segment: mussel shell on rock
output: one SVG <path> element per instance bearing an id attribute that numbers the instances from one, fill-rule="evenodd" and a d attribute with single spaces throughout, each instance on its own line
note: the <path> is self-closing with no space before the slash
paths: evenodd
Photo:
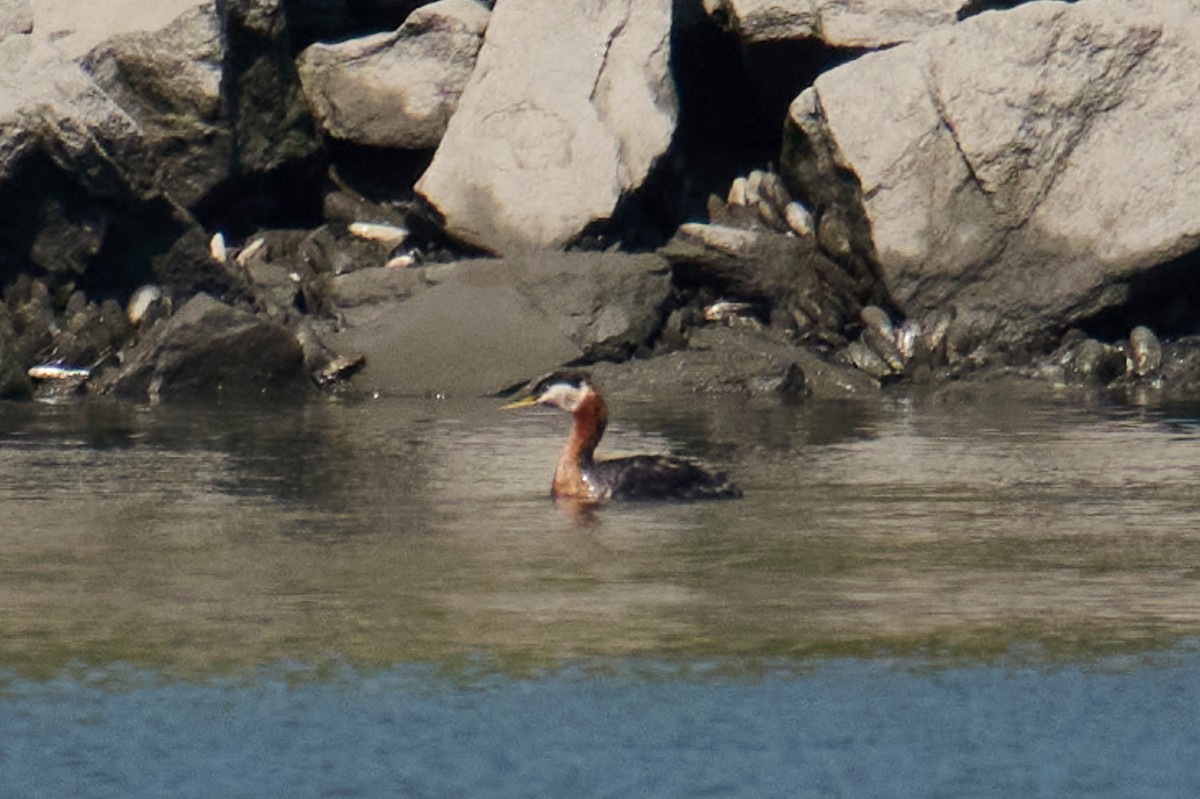
<path id="1" fill-rule="evenodd" d="M 1163 356 L 1162 347 L 1157 337 L 1151 329 L 1145 326 L 1138 326 L 1131 331 L 1129 339 L 1130 351 L 1130 370 L 1135 376 L 1143 377 L 1158 371 L 1162 366 Z"/>

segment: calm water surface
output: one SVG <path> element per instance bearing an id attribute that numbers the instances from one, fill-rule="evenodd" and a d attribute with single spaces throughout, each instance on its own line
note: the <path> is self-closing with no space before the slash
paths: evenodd
<path id="1" fill-rule="evenodd" d="M 0 406 L 0 796 L 1182 796 L 1200 786 L 1200 648 L 1200 407 L 1131 408 L 1009 387 L 977 386 L 929 397 L 853 404 L 756 405 L 715 399 L 674 404 L 614 397 L 608 452 L 654 451 L 700 457 L 732 472 L 747 494 L 739 503 L 617 505 L 587 515 L 548 500 L 548 481 L 568 419 L 552 411 L 500 412 L 499 402 L 384 397 L 276 405 L 133 406 L 94 401 Z"/>

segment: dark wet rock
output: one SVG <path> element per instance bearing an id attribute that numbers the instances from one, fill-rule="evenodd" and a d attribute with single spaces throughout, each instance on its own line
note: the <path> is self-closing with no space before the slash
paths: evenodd
<path id="1" fill-rule="evenodd" d="M 506 259 L 499 266 L 510 274 L 514 286 L 540 314 L 553 321 L 560 331 L 579 348 L 586 360 L 626 358 L 649 345 L 661 326 L 671 288 L 668 263 L 653 254 L 629 255 L 594 253 L 570 253 L 559 256 L 531 256 Z"/>
<path id="2" fill-rule="evenodd" d="M 779 333 L 742 326 L 713 325 L 692 331 L 686 348 L 624 363 L 599 363 L 590 368 L 607 389 L 631 396 L 643 395 L 662 396 L 685 394 L 732 394 L 755 398 L 799 398 L 838 399 L 879 394 L 879 384 L 860 371 L 828 363 L 810 349 L 796 346 Z"/>
<path id="3" fill-rule="evenodd" d="M 1159 383 L 1165 396 L 1194 399 L 1200 396 L 1200 336 L 1192 335 L 1183 337 L 1163 345 L 1163 359 Z"/>
<path id="4" fill-rule="evenodd" d="M 327 222 L 339 224 L 344 227 L 356 222 L 378 222 L 404 227 L 408 226 L 408 215 L 405 209 L 386 203 L 374 202 L 353 191 L 340 189 L 326 194 L 323 200 L 323 213 Z"/>
<path id="5" fill-rule="evenodd" d="M 220 296 L 235 290 L 238 282 L 227 266 L 214 261 L 210 249 L 211 236 L 198 226 L 192 226 L 176 239 L 168 251 L 152 258 L 152 274 L 155 280 L 170 295 L 184 297 L 200 292 L 205 292 Z"/>
<path id="6" fill-rule="evenodd" d="M 364 269 L 386 266 L 392 249 L 376 241 L 365 239 L 351 235 L 344 225 L 329 224 L 319 227 L 311 232 L 299 245 L 300 256 L 313 272 L 334 277 Z"/>
<path id="7" fill-rule="evenodd" d="M 415 10 L 398 30 L 331 44 L 313 44 L 300 55 L 297 64 L 304 90 L 318 123 L 332 137 L 360 145 L 409 149 L 436 148 L 472 71 L 491 12 L 475 0 L 441 0 Z"/>
<path id="8" fill-rule="evenodd" d="M 808 397 L 820 400 L 833 400 L 875 396 L 881 390 L 879 381 L 856 369 L 846 367 L 830 361 L 808 348 L 798 348 L 796 356 L 796 363 L 804 373 Z"/>
<path id="9" fill-rule="evenodd" d="M 24 352 L 17 333 L 12 323 L 11 314 L 6 306 L 0 306 L 0 399 L 27 399 L 33 395 L 33 384 L 28 376 Z"/>
<path id="10" fill-rule="evenodd" d="M 303 353 L 305 373 L 318 385 L 328 387 L 347 379 L 362 368 L 365 358 L 359 353 L 338 353 L 326 343 L 332 332 L 333 322 L 338 316 L 329 289 L 331 276 L 318 273 L 305 257 L 304 245 L 308 240 L 301 231 L 268 231 L 253 237 L 243 246 L 233 251 L 226 266 L 238 288 L 233 294 L 254 308 L 258 316 L 281 324 L 296 337 Z"/>
<path id="11" fill-rule="evenodd" d="M 307 317 L 298 317 L 291 322 L 289 328 L 299 342 L 303 355 L 305 372 L 313 383 L 322 388 L 331 388 L 347 381 L 363 369 L 366 364 L 366 354 L 359 352 L 339 352 L 330 347 L 325 341 L 332 336 L 332 330 L 320 325 Z"/>
<path id="12" fill-rule="evenodd" d="M 55 340 L 51 358 L 69 364 L 90 367 L 113 355 L 132 332 L 121 306 L 113 300 L 107 300 L 99 305 L 87 301 L 82 292 L 77 292 L 71 296 L 75 307 L 70 303 L 62 313 L 60 331 Z"/>
<path id="13" fill-rule="evenodd" d="M 51 295 L 45 282 L 22 274 L 5 292 L 5 303 L 9 312 L 8 317 L 17 338 L 14 351 L 18 361 L 26 367 L 49 355 L 53 346 L 57 324 Z"/>
<path id="14" fill-rule="evenodd" d="M 223 12 L 224 54 L 222 84 L 235 144 L 236 166 L 239 174 L 265 174 L 311 158 L 320 148 L 291 54 L 283 0 L 225 0 L 216 6 Z"/>
<path id="15" fill-rule="evenodd" d="M 42 203 L 39 215 L 41 226 L 30 246 L 29 254 L 32 261 L 50 272 L 58 272 L 70 277 L 85 273 L 90 260 L 101 250 L 110 219 L 94 204 L 69 200 L 64 203 L 48 201 Z"/>
<path id="16" fill-rule="evenodd" d="M 356 384 L 391 393 L 445 393 L 473 395 L 489 393 L 570 362 L 628 355 L 648 346 L 660 327 L 670 291 L 667 264 L 653 255 L 627 256 L 596 253 L 544 254 L 493 260 L 474 260 L 413 270 L 366 270 L 338 278 L 334 295 L 341 305 L 346 327 L 329 342 L 337 349 L 365 353 L 368 364 Z"/>
<path id="17" fill-rule="evenodd" d="M 849 273 L 818 250 L 812 240 L 780 234 L 715 225 L 683 225 L 679 233 L 659 251 L 671 263 L 675 284 L 684 289 L 706 288 L 721 297 L 752 302 L 765 309 L 767 317 L 774 310 L 782 311 L 803 336 L 842 336 L 848 325 L 856 322 L 863 303 L 873 298 L 873 281 Z"/>
<path id="18" fill-rule="evenodd" d="M 254 295 L 269 315 L 284 318 L 294 315 L 304 303 L 300 274 L 284 264 L 263 261 L 254 259 L 243 267 L 248 282 Z"/>
<path id="19" fill-rule="evenodd" d="M 7 391 L 6 396 L 28 397 L 28 369 L 36 367 L 47 373 L 38 379 L 38 397 L 49 393 L 58 397 L 74 392 L 82 386 L 92 368 L 109 361 L 128 338 L 132 329 L 120 304 L 111 298 L 98 304 L 89 300 L 83 292 L 66 286 L 56 292 L 51 292 L 44 281 L 23 276 L 5 290 L 5 300 L 0 310 L 0 391 Z"/>
<path id="20" fill-rule="evenodd" d="M 323 282 L 314 264 L 304 257 L 303 246 L 307 236 L 304 231 L 280 230 L 263 232 L 252 237 L 233 251 L 225 269 L 241 295 L 251 298 L 256 308 L 268 315 L 286 322 L 302 312 L 318 314 L 324 310 Z"/>
<path id="21" fill-rule="evenodd" d="M 1094 382 L 1105 386 L 1125 374 L 1127 365 L 1126 354 L 1122 349 L 1090 338 L 1085 338 L 1068 351 L 1062 361 L 1065 376 L 1070 380 L 1078 382 Z"/>
<path id="22" fill-rule="evenodd" d="M 803 394 L 805 383 L 802 370 L 797 370 L 794 348 L 780 336 L 764 331 L 747 328 L 714 325 L 691 331 L 686 349 L 617 364 L 606 363 L 593 365 L 592 371 L 608 389 L 626 395 L 656 395 L 676 393 L 735 394 L 750 396 L 774 395 L 783 390 Z"/>
<path id="23" fill-rule="evenodd" d="M 69 367 L 91 368 L 111 358 L 131 334 L 131 327 L 119 303 L 114 300 L 105 300 L 100 304 L 90 301 L 82 291 L 65 288 L 56 293 L 50 292 L 46 282 L 23 276 L 6 289 L 3 306 L 5 331 L 4 355 L 13 370 L 25 370 L 36 365 L 59 364 Z"/>
<path id="24" fill-rule="evenodd" d="M 447 232 L 456 239 L 489 252 L 506 254 L 565 247 L 593 224 L 612 217 L 620 201 L 638 189 L 670 145 L 676 124 L 677 100 L 670 68 L 672 3 L 668 0 L 599 4 L 586 0 L 516 0 L 495 5 L 476 67 L 431 164 L 415 188 L 444 218 Z M 536 46 L 530 46 L 530 31 L 553 31 L 553 36 L 538 35 Z"/>
<path id="25" fill-rule="evenodd" d="M 333 317 L 337 312 L 335 290 L 338 269 L 357 270 L 379 263 L 383 256 L 379 247 L 360 242 L 345 234 L 338 234 L 328 226 L 322 226 L 313 231 L 293 230 L 270 230 L 257 234 L 235 249 L 228 263 L 222 270 L 225 284 L 220 296 L 249 301 L 268 314 L 285 321 L 299 314 L 308 314 L 318 318 Z"/>
<path id="26" fill-rule="evenodd" d="M 270 392 L 291 393 L 305 385 L 304 355 L 295 335 L 281 324 L 225 304 L 202 292 L 193 297 L 171 317 L 153 326 L 132 349 L 124 351 L 122 363 L 101 377 L 93 386 L 99 391 L 143 400 L 176 397 L 225 395 L 255 395 Z"/>

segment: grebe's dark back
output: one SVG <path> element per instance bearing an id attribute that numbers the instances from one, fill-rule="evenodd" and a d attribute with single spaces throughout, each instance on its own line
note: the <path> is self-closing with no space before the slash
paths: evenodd
<path id="1" fill-rule="evenodd" d="M 607 424 L 606 404 L 585 371 L 565 371 L 553 374 L 538 382 L 527 397 L 508 404 L 504 408 L 518 408 L 541 404 L 562 409 L 573 414 L 574 421 L 570 435 L 557 464 L 552 485 L 552 496 L 597 502 L 613 499 L 632 500 L 672 499 L 686 500 L 738 498 L 743 493 L 721 473 L 716 473 L 689 461 L 661 456 L 647 455 L 599 460 L 594 459 L 594 451 L 602 437 Z"/>

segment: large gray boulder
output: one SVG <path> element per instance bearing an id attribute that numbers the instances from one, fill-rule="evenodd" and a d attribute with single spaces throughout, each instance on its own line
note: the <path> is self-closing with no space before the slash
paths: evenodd
<path id="1" fill-rule="evenodd" d="M 114 31 L 112 21 L 91 23 L 82 27 L 67 52 L 83 66 L 96 82 L 137 121 L 141 129 L 146 163 L 155 165 L 153 180 L 157 189 L 185 207 L 191 207 L 222 183 L 248 173 L 264 173 L 312 155 L 318 146 L 288 48 L 282 0 L 175 0 L 161 4 L 147 0 L 120 0 L 130 21 Z M 59 13 L 65 5 L 73 16 L 78 5 L 67 0 L 38 0 Z M 111 16 L 109 4 L 101 4 Z"/>
<path id="2" fill-rule="evenodd" d="M 810 39 L 818 40 L 831 47 L 854 48 L 877 48 L 909 40 L 924 33 L 957 24 L 960 11 L 972 4 L 970 0 L 836 0 L 727 0 L 718 4 L 744 44 Z"/>
<path id="3" fill-rule="evenodd" d="M 33 24 L 30 29 L 42 37 L 53 41 L 56 48 L 72 60 L 80 59 L 97 46 L 112 38 L 128 34 L 151 33 L 165 29 L 180 17 L 199 8 L 212 5 L 212 0 L 108 0 L 92 3 L 78 3 L 71 0 L 28 0 L 25 4 L 31 6 Z"/>
<path id="4" fill-rule="evenodd" d="M 264 174 L 315 153 L 316 142 L 288 52 L 280 0 L 112 0 L 84 5 L 69 0 L 5 0 L 0 36 L 0 209 L 6 217 L 0 236 L 0 282 L 33 266 L 73 280 L 100 260 L 113 284 L 135 285 L 148 279 L 155 260 L 167 257 L 178 238 L 199 229 L 192 212 L 221 189 L 246 176 Z"/>
<path id="5" fill-rule="evenodd" d="M 137 124 L 136 138 L 146 155 L 129 165 L 133 168 L 143 167 L 145 180 L 186 208 L 194 204 L 230 175 L 233 164 L 234 143 L 231 126 L 222 123 L 222 58 L 221 31 L 214 0 L 186 3 L 175 0 L 149 17 L 141 16 L 135 7 L 125 11 L 146 28 L 113 30 L 113 20 L 97 20 L 97 25 L 76 29 L 63 40 L 64 52 L 78 62 L 106 95 L 119 105 Z"/>
<path id="6" fill-rule="evenodd" d="M 120 167 L 111 160 L 106 148 L 138 134 L 136 124 L 123 109 L 104 93 L 78 65 L 39 27 L 35 34 L 32 6 L 9 0 L 9 6 L 0 10 L 14 13 L 0 28 L 0 177 L 9 177 L 22 160 L 35 150 L 43 150 L 65 165 L 82 159 L 93 170 L 80 176 L 85 180 L 103 173 L 97 185 L 107 182 Z"/>
<path id="7" fill-rule="evenodd" d="M 32 263 L 51 273 L 79 274 L 85 271 L 88 261 L 100 250 L 113 223 L 112 201 L 147 196 L 150 185 L 127 167 L 127 160 L 137 157 L 138 124 L 76 65 L 43 36 L 19 32 L 0 38 L 0 208 L 5 220 L 0 230 L 0 277 L 8 277 Z"/>
<path id="8" fill-rule="evenodd" d="M 496 5 L 474 71 L 432 162 L 415 188 L 443 215 L 448 234 L 495 254 L 559 248 L 576 238 L 590 223 L 609 218 L 622 197 L 637 189 L 669 144 L 675 127 L 677 101 L 669 66 L 672 3 L 667 0 L 507 0 Z"/>
<path id="9" fill-rule="evenodd" d="M 1063 327 L 1125 300 L 1129 282 L 1146 270 L 1193 250 L 1200 239 L 1200 209 L 1195 184 L 1200 158 L 1192 133 L 1200 124 L 1200 107 L 1193 100 L 1200 55 L 1200 11 L 1185 0 L 1132 4 L 1118 0 L 1095 0 L 1076 4 L 1037 1 L 1009 11 L 984 13 L 955 27 L 855 61 L 824 74 L 790 106 L 782 164 L 790 182 L 829 216 L 860 219 L 855 249 L 873 259 L 896 307 L 910 317 L 935 308 L 956 308 L 959 325 L 1000 341 L 1016 341 Z"/>
<path id="10" fill-rule="evenodd" d="M 318 123 L 332 137 L 361 145 L 407 149 L 433 149 L 438 145 L 473 69 L 491 12 L 476 0 L 441 0 L 415 10 L 398 30 L 332 44 L 313 44 L 296 61 L 303 88 Z"/>
<path id="11" fill-rule="evenodd" d="M 0 39 L 15 33 L 29 34 L 32 30 L 33 22 L 33 13 L 30 0 L 0 0 Z"/>
<path id="12" fill-rule="evenodd" d="M 156 192 L 190 208 L 216 186 L 238 174 L 267 171 L 314 153 L 316 144 L 287 46 L 281 0 L 143 0 L 110 0 L 82 5 L 71 0 L 34 0 L 31 38 L 78 66 L 135 124 L 123 145 L 138 157 L 121 157 L 125 171 L 140 173 Z M 24 91 L 32 96 L 51 90 L 46 77 L 31 81 Z"/>
<path id="13" fill-rule="evenodd" d="M 367 366 L 356 381 L 362 387 L 394 394 L 427 394 L 478 395 L 494 392 L 575 360 L 626 356 L 649 343 L 660 327 L 670 289 L 667 263 L 654 255 L 631 256 L 595 253 L 542 253 L 499 259 L 482 259 L 414 270 L 366 269 L 340 277 L 334 287 L 334 300 L 347 325 L 330 343 L 339 350 L 365 353 Z"/>

